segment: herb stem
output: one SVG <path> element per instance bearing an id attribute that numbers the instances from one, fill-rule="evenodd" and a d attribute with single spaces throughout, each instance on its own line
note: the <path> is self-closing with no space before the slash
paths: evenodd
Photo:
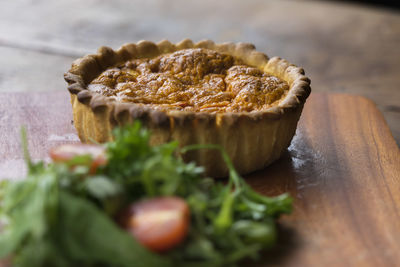
<path id="1" fill-rule="evenodd" d="M 228 168 L 230 181 L 232 181 L 235 186 L 237 189 L 241 188 L 241 179 L 234 166 L 229 156 L 223 148 L 222 146 L 214 144 L 196 144 L 192 145 L 189 145 L 184 147 L 179 151 L 184 154 L 185 153 L 192 150 L 207 149 L 212 149 L 217 150 L 220 152 L 223 159 Z"/>
<path id="2" fill-rule="evenodd" d="M 23 126 L 22 126 L 20 131 L 21 136 L 21 140 L 23 152 L 24 159 L 26 163 L 28 166 L 28 171 L 31 172 L 32 166 L 33 165 L 32 162 L 28 147 L 28 143 L 27 136 L 26 128 Z"/>

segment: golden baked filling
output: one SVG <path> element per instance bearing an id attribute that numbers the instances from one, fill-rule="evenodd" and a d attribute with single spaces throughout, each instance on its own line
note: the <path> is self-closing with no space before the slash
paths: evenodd
<path id="1" fill-rule="evenodd" d="M 134 59 L 112 68 L 107 69 L 89 84 L 88 89 L 115 99 L 120 102 L 128 102 L 145 104 L 157 109 L 165 110 L 170 109 L 179 110 L 213 112 L 246 112 L 263 110 L 277 104 L 285 96 L 289 89 L 288 83 L 257 68 L 249 66 L 230 55 L 203 48 L 186 49 L 152 58 Z"/>

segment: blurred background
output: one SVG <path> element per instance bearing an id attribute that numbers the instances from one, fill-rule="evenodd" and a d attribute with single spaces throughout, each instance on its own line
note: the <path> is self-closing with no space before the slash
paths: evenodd
<path id="1" fill-rule="evenodd" d="M 117 48 L 127 42 L 136 42 L 142 39 L 157 41 L 165 39 L 175 42 L 185 38 L 190 38 L 194 40 L 211 39 L 216 42 L 239 41 L 254 43 L 259 50 L 271 56 L 280 56 L 304 68 L 307 74 L 311 79 L 313 92 L 337 92 L 361 95 L 372 99 L 383 113 L 398 144 L 400 143 L 400 14 L 398 4 L 390 1 L 298 1 L 234 0 L 228 1 L 204 0 L 200 1 L 180 0 L 169 1 L 155 0 L 142 1 L 134 0 L 56 0 L 20 0 L 4 1 L 0 1 L 0 92 L 66 90 L 63 74 L 70 66 L 73 60 L 87 53 L 95 53 L 98 47 L 105 45 Z"/>

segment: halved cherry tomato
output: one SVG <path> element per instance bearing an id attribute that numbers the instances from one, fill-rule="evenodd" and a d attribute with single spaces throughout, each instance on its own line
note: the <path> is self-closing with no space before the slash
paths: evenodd
<path id="1" fill-rule="evenodd" d="M 57 147 L 52 148 L 49 152 L 50 156 L 54 162 L 66 162 L 77 156 L 88 155 L 92 157 L 92 160 L 89 173 L 94 174 L 99 166 L 103 166 L 107 164 L 107 159 L 105 153 L 105 149 L 102 145 L 88 144 L 80 144 L 67 144 L 61 145 Z"/>
<path id="2" fill-rule="evenodd" d="M 121 220 L 122 226 L 132 234 L 142 245 L 155 252 L 165 252 L 175 247 L 181 243 L 187 235 L 190 217 L 189 213 L 189 208 L 187 204 L 183 199 L 176 197 L 159 197 L 148 200 L 141 201 L 131 205 L 122 213 Z"/>

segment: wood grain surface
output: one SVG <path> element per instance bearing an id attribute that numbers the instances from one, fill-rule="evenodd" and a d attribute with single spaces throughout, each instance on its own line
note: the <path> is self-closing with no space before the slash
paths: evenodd
<path id="1" fill-rule="evenodd" d="M 254 43 L 258 49 L 272 56 L 280 56 L 304 68 L 307 74 L 312 79 L 313 92 L 339 92 L 365 96 L 373 100 L 385 116 L 398 144 L 400 143 L 400 12 L 392 10 L 374 8 L 369 6 L 330 1 L 238 0 L 204 0 L 200 1 L 188 0 L 163 1 L 118 0 L 113 1 L 93 0 L 88 1 L 74 0 L 43 0 L 39 1 L 24 0 L 0 1 L 0 91 L 40 91 L 65 90 L 66 85 L 62 77 L 74 59 L 87 53 L 94 53 L 102 44 L 117 48 L 125 42 L 136 42 L 141 39 L 156 41 L 167 38 L 175 42 L 185 38 L 191 38 L 196 41 L 203 39 L 212 39 L 218 42 L 232 41 L 236 42 L 241 41 Z"/>
<path id="2" fill-rule="evenodd" d="M 260 262 L 250 264 L 257 266 L 396 266 L 400 261 L 400 174 L 400 152 L 383 117 L 373 102 L 362 97 L 351 96 L 342 94 L 312 94 L 306 104 L 295 136 L 288 150 L 282 158 L 264 170 L 248 175 L 248 182 L 259 192 L 270 195 L 289 191 L 295 199 L 293 214 L 282 217 L 280 225 L 280 237 L 278 245 L 275 249 L 265 254 Z M 51 93 L 0 93 L 0 177 L 22 177 L 24 170 L 19 140 L 19 130 L 22 124 L 27 128 L 29 139 L 29 148 L 34 159 L 46 158 L 48 149 L 61 143 L 76 142 L 77 137 L 71 122 L 72 118 L 68 95 L 63 91 Z"/>

